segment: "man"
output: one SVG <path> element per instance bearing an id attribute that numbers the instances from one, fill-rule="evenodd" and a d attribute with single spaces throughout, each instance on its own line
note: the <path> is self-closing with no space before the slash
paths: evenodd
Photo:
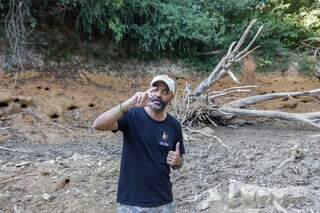
<path id="1" fill-rule="evenodd" d="M 180 169 L 184 161 L 182 155 L 185 153 L 180 123 L 165 111 L 166 107 L 173 99 L 176 88 L 175 83 L 171 78 L 166 75 L 160 75 L 153 78 L 150 84 L 150 88 L 144 92 L 139 92 L 124 102 L 100 115 L 94 122 L 94 128 L 98 130 L 111 130 L 115 132 L 119 130 L 123 132 L 123 145 L 117 196 L 118 208 L 118 213 L 129 212 L 155 212 L 159 213 L 170 212 L 175 212 L 172 193 L 172 185 L 169 174 L 171 169 Z"/>

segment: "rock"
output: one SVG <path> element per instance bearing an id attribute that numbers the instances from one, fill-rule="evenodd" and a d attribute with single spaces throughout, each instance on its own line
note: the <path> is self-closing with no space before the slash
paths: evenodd
<path id="1" fill-rule="evenodd" d="M 41 194 L 43 195 L 41 196 L 43 200 L 48 201 L 52 200 L 54 197 L 51 195 L 47 193 L 43 193 L 45 194 Z"/>
<path id="2" fill-rule="evenodd" d="M 43 162 L 46 164 L 51 164 L 51 165 L 55 164 L 55 160 L 51 159 L 53 160 L 45 161 Z"/>
<path id="3" fill-rule="evenodd" d="M 239 186 L 238 181 L 230 179 L 229 192 L 228 197 L 229 201 L 229 205 L 231 208 L 235 208 L 241 205 L 240 198 L 240 184 Z"/>
<path id="4" fill-rule="evenodd" d="M 286 207 L 291 203 L 293 203 L 299 201 L 306 201 L 309 196 L 308 195 L 310 194 L 307 190 L 302 187 L 298 187 L 290 186 L 289 187 L 273 190 L 272 192 L 274 199 L 278 200 L 279 204 L 284 207 Z"/>
<path id="5" fill-rule="evenodd" d="M 32 200 L 33 196 L 31 195 L 27 195 L 25 196 L 24 197 L 24 201 L 29 202 Z"/>
<path id="6" fill-rule="evenodd" d="M 74 154 L 73 154 L 72 158 L 75 162 L 76 161 L 83 159 L 81 155 L 77 153 L 76 153 Z"/>
<path id="7" fill-rule="evenodd" d="M 98 163 L 97 161 L 97 166 L 100 167 L 102 166 L 102 162 L 100 160 Z"/>
<path id="8" fill-rule="evenodd" d="M 235 180 L 230 180 L 229 191 L 228 200 L 229 198 L 229 207 L 234 208 L 238 206 L 242 205 L 255 208 L 263 208 L 267 206 L 272 206 L 274 200 L 277 200 L 281 206 L 286 207 L 291 203 L 299 202 L 309 202 L 307 200 L 309 192 L 305 189 L 301 187 L 294 187 L 292 186 L 284 188 L 278 188 L 260 187 L 255 185 L 251 185 L 242 183 Z"/>
<path id="9" fill-rule="evenodd" d="M 272 201 L 273 201 L 273 197 L 270 190 L 268 188 L 258 187 L 253 185 L 249 185 L 245 187 L 242 187 L 241 190 L 241 197 L 243 201 L 243 203 L 248 204 L 248 206 L 259 207 L 264 207 L 270 205 L 271 205 Z"/>
<path id="10" fill-rule="evenodd" d="M 234 180 L 231 179 L 230 182 L 229 187 L 229 191 L 228 198 L 230 199 L 240 197 L 240 185 L 238 181 Z"/>
<path id="11" fill-rule="evenodd" d="M 215 188 L 211 189 L 210 188 L 207 192 L 208 194 L 207 198 L 202 201 L 198 204 L 196 208 L 198 209 L 196 210 L 202 211 L 208 209 L 210 206 L 211 202 L 216 201 L 220 201 L 221 199 L 221 198 L 219 194 L 217 189 Z"/>

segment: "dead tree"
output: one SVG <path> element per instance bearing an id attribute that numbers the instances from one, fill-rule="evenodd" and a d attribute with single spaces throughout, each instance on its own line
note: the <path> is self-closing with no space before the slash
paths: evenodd
<path id="1" fill-rule="evenodd" d="M 9 42 L 10 48 L 10 53 L 6 60 L 7 65 L 7 69 L 15 68 L 19 71 L 24 70 L 26 65 L 32 64 L 32 57 L 30 56 L 30 52 L 28 48 L 28 44 L 27 39 L 31 31 L 28 31 L 27 22 L 28 24 L 28 18 L 30 18 L 30 6 L 31 2 L 28 0 L 10 0 L 9 10 L 5 20 L 5 25 L 6 35 Z"/>
<path id="2" fill-rule="evenodd" d="M 231 94 L 249 92 L 256 88 L 256 85 L 242 86 L 229 88 L 222 91 L 211 91 L 209 90 L 213 85 L 216 82 L 226 75 L 230 76 L 234 82 L 239 83 L 239 81 L 236 76 L 232 73 L 231 69 L 233 64 L 240 61 L 260 46 L 257 46 L 251 49 L 251 47 L 261 31 L 263 26 L 259 28 L 254 37 L 245 48 L 241 50 L 241 48 L 249 32 L 257 20 L 252 20 L 240 38 L 238 42 L 233 42 L 230 46 L 226 54 L 220 61 L 209 76 L 198 85 L 194 91 L 192 89 L 188 83 L 183 91 L 182 100 L 178 100 L 178 97 L 174 103 L 173 111 L 186 129 L 190 127 L 201 127 L 205 125 L 204 123 L 211 123 L 216 126 L 216 120 L 222 120 L 227 121 L 237 116 L 254 117 L 263 117 L 284 119 L 284 120 L 301 122 L 320 128 L 320 112 L 302 113 L 293 113 L 270 110 L 265 110 L 249 109 L 245 107 L 254 105 L 261 102 L 278 98 L 293 98 L 301 96 L 318 96 L 320 93 L 320 89 L 310 90 L 312 91 L 292 92 L 275 93 L 253 96 L 239 99 L 235 101 L 224 103 L 220 103 L 215 99 L 223 97 Z"/>
<path id="3" fill-rule="evenodd" d="M 312 38 L 309 38 L 302 41 L 301 42 L 302 45 L 308 48 L 312 51 L 313 51 L 314 55 L 315 66 L 314 71 L 314 75 L 318 78 L 320 79 L 320 45 L 320 38 L 316 37 Z"/>

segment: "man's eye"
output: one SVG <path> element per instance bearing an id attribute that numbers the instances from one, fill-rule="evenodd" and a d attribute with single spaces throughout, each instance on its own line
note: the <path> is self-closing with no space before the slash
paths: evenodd
<path id="1" fill-rule="evenodd" d="M 170 93 L 169 90 L 164 90 L 163 93 L 164 95 L 168 95 Z"/>

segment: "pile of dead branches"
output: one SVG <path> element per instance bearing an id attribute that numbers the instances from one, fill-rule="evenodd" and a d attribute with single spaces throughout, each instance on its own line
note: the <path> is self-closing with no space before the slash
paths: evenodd
<path id="1" fill-rule="evenodd" d="M 183 127 L 187 129 L 191 127 L 203 127 L 205 124 L 210 123 L 216 126 L 218 121 L 227 121 L 236 117 L 243 116 L 248 117 L 262 117 L 283 119 L 285 120 L 302 122 L 316 127 L 320 127 L 320 112 L 294 113 L 270 110 L 258 110 L 253 108 L 253 105 L 261 102 L 279 98 L 287 98 L 292 99 L 301 96 L 316 96 L 320 94 L 320 89 L 310 90 L 312 91 L 274 93 L 251 96 L 226 103 L 222 103 L 217 101 L 218 98 L 225 97 L 231 94 L 250 92 L 256 88 L 256 85 L 239 86 L 226 89 L 222 91 L 212 91 L 212 85 L 223 77 L 227 75 L 236 83 L 240 83 L 237 77 L 233 74 L 231 69 L 233 65 L 243 59 L 259 47 L 259 46 L 252 47 L 256 39 L 264 26 L 260 26 L 252 40 L 247 45 L 245 48 L 241 49 L 245 41 L 248 34 L 256 22 L 256 20 L 252 20 L 238 41 L 231 44 L 226 54 L 225 54 L 209 76 L 204 80 L 193 90 L 187 82 L 185 89 L 179 91 L 174 102 L 172 111 L 182 124 Z M 250 109 L 246 108 L 250 105 Z"/>

